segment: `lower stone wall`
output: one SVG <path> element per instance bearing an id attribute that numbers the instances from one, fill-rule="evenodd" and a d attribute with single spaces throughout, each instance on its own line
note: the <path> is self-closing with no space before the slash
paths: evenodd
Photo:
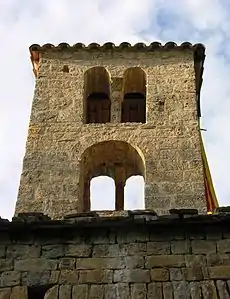
<path id="1" fill-rule="evenodd" d="M 198 298 L 209 299 L 219 298 L 223 299 L 230 298 L 230 220 L 228 215 L 218 222 L 214 216 L 195 217 L 180 219 L 166 218 L 159 221 L 153 215 L 150 222 L 148 218 L 134 217 L 101 221 L 93 217 L 83 217 L 77 220 L 52 221 L 24 222 L 14 221 L 10 223 L 0 221 L 0 299 L 20 299 L 31 298 L 35 299 L 44 298 L 48 299 L 95 298 L 110 299 L 114 298 L 131 299 L 153 298 L 166 299 L 194 299 Z"/>

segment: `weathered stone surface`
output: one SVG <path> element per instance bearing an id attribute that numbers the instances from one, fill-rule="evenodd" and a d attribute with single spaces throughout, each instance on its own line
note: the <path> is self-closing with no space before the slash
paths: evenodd
<path id="1" fill-rule="evenodd" d="M 230 295 L 227 289 L 227 285 L 226 282 L 219 280 L 217 280 L 216 283 L 217 288 L 220 299 L 230 299 Z"/>
<path id="2" fill-rule="evenodd" d="M 173 299 L 173 288 L 171 283 L 170 282 L 167 282 L 163 283 L 163 298 L 168 299 Z"/>
<path id="3" fill-rule="evenodd" d="M 58 294 L 59 286 L 53 286 L 55 287 L 51 287 L 46 293 L 44 299 L 58 299 Z"/>
<path id="4" fill-rule="evenodd" d="M 0 272 L 5 271 L 13 270 L 13 259 L 0 259 Z"/>
<path id="5" fill-rule="evenodd" d="M 128 244 L 124 244 L 123 246 L 120 246 L 120 248 L 122 255 L 127 255 L 134 256 L 132 255 L 141 256 L 146 255 L 147 250 L 147 246 L 146 243 L 132 243 Z"/>
<path id="6" fill-rule="evenodd" d="M 58 299 L 71 299 L 72 290 L 72 286 L 70 285 L 61 285 L 59 288 L 59 295 Z"/>
<path id="7" fill-rule="evenodd" d="M 69 50 L 55 51 L 45 51 L 41 55 L 39 70 L 32 109 L 25 157 L 23 163 L 23 170 L 20 182 L 19 197 L 16 207 L 16 214 L 23 212 L 44 212 L 52 218 L 60 218 L 68 214 L 79 212 L 83 210 L 82 198 L 84 181 L 95 174 L 96 169 L 100 172 L 98 159 L 102 159 L 105 166 L 111 165 L 117 169 L 117 164 L 121 163 L 125 170 L 135 165 L 143 176 L 146 172 L 145 197 L 145 208 L 165 212 L 173 202 L 173 208 L 194 208 L 205 213 L 206 207 L 204 192 L 203 167 L 200 149 L 200 137 L 197 118 L 197 104 L 194 98 L 197 91 L 194 82 L 196 76 L 194 68 L 194 55 L 193 50 L 189 49 L 181 51 L 162 49 L 159 51 L 132 51 L 115 50 L 102 53 L 95 49 L 93 54 L 83 50 L 70 52 Z M 126 70 L 138 65 L 141 67 L 146 75 L 148 84 L 144 84 L 141 89 L 146 88 L 146 115 L 147 123 L 121 123 L 123 88 L 121 82 L 129 82 L 124 86 L 132 86 L 131 80 L 126 80 Z M 90 85 L 87 74 L 92 74 L 91 68 L 96 65 L 103 65 L 110 75 L 103 84 L 96 80 L 98 85 L 107 86 L 109 90 L 109 97 L 111 101 L 110 123 L 92 124 L 84 124 L 87 119 L 85 105 L 89 93 Z M 147 242 L 148 234 L 142 233 L 138 236 L 132 237 L 123 230 L 119 232 L 118 242 Z M 100 148 L 99 144 L 105 141 L 110 141 Z M 131 139 L 138 152 L 130 143 Z M 163 106 L 167 100 L 167 109 Z M 69 72 L 63 72 L 67 68 Z M 126 145 L 122 144 L 121 139 Z"/>
<path id="8" fill-rule="evenodd" d="M 57 269 L 57 260 L 48 259 L 42 258 L 39 258 L 35 259 L 29 259 L 19 260 L 15 260 L 15 264 L 14 266 L 15 270 L 22 271 L 31 271 L 35 272 L 36 271 L 55 270 Z"/>
<path id="9" fill-rule="evenodd" d="M 90 288 L 89 295 L 89 299 L 99 299 L 104 298 L 104 285 L 91 285 Z"/>
<path id="10" fill-rule="evenodd" d="M 95 257 L 116 257 L 122 255 L 121 250 L 118 244 L 105 244 L 101 245 L 97 245 L 93 246 L 93 251 L 92 256 Z"/>
<path id="11" fill-rule="evenodd" d="M 226 239 L 222 240 L 219 240 L 217 243 L 217 248 L 218 252 L 223 253 L 230 253 L 230 239 Z"/>
<path id="12" fill-rule="evenodd" d="M 27 299 L 27 287 L 23 286 L 16 286 L 12 288 L 10 299 Z"/>
<path id="13" fill-rule="evenodd" d="M 175 299 L 190 299 L 190 295 L 189 284 L 186 282 L 184 281 L 180 281 L 182 282 L 173 282 L 174 298 Z"/>
<path id="14" fill-rule="evenodd" d="M 228 279 L 230 276 L 230 266 L 217 266 L 213 267 L 210 267 L 209 270 L 210 278 L 213 279 Z"/>
<path id="15" fill-rule="evenodd" d="M 161 268 L 156 268 L 151 270 L 151 281 L 159 281 L 164 282 L 169 280 L 169 271 L 167 269 Z"/>
<path id="16" fill-rule="evenodd" d="M 77 299 L 88 298 L 88 293 L 89 285 L 87 284 L 83 284 L 79 285 L 74 285 L 72 289 L 72 297 L 73 299 Z"/>
<path id="17" fill-rule="evenodd" d="M 64 270 L 69 269 L 73 269 L 75 268 L 76 260 L 73 258 L 68 258 L 68 257 L 60 259 L 59 266 L 58 265 L 59 269 Z"/>
<path id="18" fill-rule="evenodd" d="M 73 244 L 67 246 L 69 247 L 66 248 L 66 252 L 65 254 L 66 256 L 79 257 L 89 257 L 91 253 L 92 249 L 92 247 L 91 245 L 81 244 L 71 245 Z"/>
<path id="19" fill-rule="evenodd" d="M 201 282 L 201 283 L 203 299 L 218 299 L 218 298 L 215 285 L 213 281 L 205 281 Z"/>
<path id="20" fill-rule="evenodd" d="M 199 240 L 195 240 L 191 241 L 192 248 L 192 252 L 195 254 L 201 254 L 216 253 L 216 243 L 215 241 Z"/>
<path id="21" fill-rule="evenodd" d="M 199 282 L 191 282 L 190 285 L 191 299 L 202 299 L 201 287 Z"/>
<path id="22" fill-rule="evenodd" d="M 107 257 L 101 258 L 97 258 L 93 257 L 95 258 L 81 258 L 77 259 L 76 265 L 76 269 L 80 270 L 83 269 L 101 269 L 99 268 L 106 269 L 121 269 L 125 268 L 125 264 L 123 259 L 118 257 L 116 258 L 105 258 Z"/>
<path id="23" fill-rule="evenodd" d="M 202 255 L 193 254 L 195 255 L 190 254 L 192 255 L 185 255 L 186 266 L 189 267 L 202 266 L 206 266 L 207 262 L 206 261 L 206 256 Z"/>
<path id="24" fill-rule="evenodd" d="M 123 260 L 125 264 L 125 267 L 130 269 L 135 268 L 144 268 L 145 262 L 144 257 L 138 256 L 127 256 L 129 257 L 124 257 Z"/>
<path id="25" fill-rule="evenodd" d="M 0 299 L 10 299 L 11 291 L 11 289 L 10 288 L 6 288 L 2 289 L 0 287 Z"/>
<path id="26" fill-rule="evenodd" d="M 185 265 L 185 259 L 183 255 L 161 255 L 157 256 L 150 256 L 146 258 L 146 266 L 147 268 L 162 267 L 184 267 Z"/>
<path id="27" fill-rule="evenodd" d="M 42 247 L 42 257 L 49 259 L 49 258 L 53 259 L 51 258 L 59 258 L 64 256 L 65 250 L 65 246 L 63 245 L 47 245 Z"/>
<path id="28" fill-rule="evenodd" d="M 222 266 L 220 265 L 230 266 L 230 254 L 209 254 L 211 255 L 207 255 L 207 264 L 210 266 Z"/>
<path id="29" fill-rule="evenodd" d="M 0 245 L 0 258 L 4 258 L 6 253 L 6 246 L 2 245 Z"/>
<path id="30" fill-rule="evenodd" d="M 60 271 L 59 282 L 61 284 L 77 284 L 78 282 L 79 276 L 79 272 L 76 270 L 62 270 Z"/>
<path id="31" fill-rule="evenodd" d="M 21 273 L 17 271 L 6 271 L 2 273 L 0 277 L 0 287 L 15 286 L 20 284 Z"/>
<path id="32" fill-rule="evenodd" d="M 59 271 L 37 271 L 35 272 L 31 271 L 27 271 L 29 272 L 24 272 L 22 278 L 22 283 L 27 285 L 30 286 L 49 285 L 57 284 L 60 273 Z"/>
<path id="33" fill-rule="evenodd" d="M 108 299 L 120 298 L 125 299 L 130 299 L 129 290 L 129 284 L 127 283 L 117 283 L 115 284 L 106 284 L 105 287 L 105 298 Z"/>
<path id="34" fill-rule="evenodd" d="M 137 284 L 132 284 L 131 287 L 131 298 L 136 299 L 145 299 L 147 295 L 147 291 L 146 284 L 140 283 L 135 283 Z"/>
<path id="35" fill-rule="evenodd" d="M 41 254 L 41 246 L 37 245 L 21 245 L 17 244 L 19 245 L 8 245 L 6 255 L 7 253 L 7 257 L 12 258 L 16 258 L 16 257 L 21 259 L 23 258 L 27 259 L 32 258 L 38 258 Z"/>
<path id="36" fill-rule="evenodd" d="M 173 281 L 178 281 L 183 280 L 182 269 L 178 268 L 171 268 L 169 269 L 170 275 L 170 280 Z"/>
<path id="37" fill-rule="evenodd" d="M 194 267 L 190 268 L 182 268 L 182 271 L 184 279 L 190 281 L 201 281 L 203 279 L 203 275 L 202 268 L 200 267 Z"/>
<path id="38" fill-rule="evenodd" d="M 172 241 L 171 244 L 171 248 L 172 254 L 186 254 L 190 253 L 190 247 L 189 240 L 184 240 L 182 241 Z"/>
<path id="39" fill-rule="evenodd" d="M 152 298 L 163 299 L 163 296 L 162 283 L 151 283 L 149 284 L 148 285 L 148 298 Z"/>
<path id="40" fill-rule="evenodd" d="M 124 282 L 141 283 L 145 283 L 150 282 L 150 272 L 149 270 L 141 269 L 131 269 L 129 270 L 123 269 L 121 270 L 115 270 L 114 273 L 114 279 L 113 277 L 114 282 Z"/>
<path id="41" fill-rule="evenodd" d="M 147 255 L 157 255 L 166 254 L 170 254 L 170 243 L 168 242 L 147 242 Z"/>
<path id="42" fill-rule="evenodd" d="M 113 279 L 113 271 L 111 270 L 81 270 L 83 271 L 79 271 L 79 283 L 111 283 Z M 120 270 L 115 270 L 118 271 Z"/>

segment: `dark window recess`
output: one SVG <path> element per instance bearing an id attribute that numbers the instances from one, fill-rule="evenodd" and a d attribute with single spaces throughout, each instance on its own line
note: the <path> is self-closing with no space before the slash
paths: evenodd
<path id="1" fill-rule="evenodd" d="M 122 122 L 138 122 L 145 123 L 146 121 L 146 100 L 144 95 L 140 93 L 126 93 L 124 97 L 122 107 Z"/>
<path id="2" fill-rule="evenodd" d="M 86 122 L 89 123 L 103 123 L 110 122 L 110 100 L 108 96 L 104 93 L 92 93 L 88 96 L 87 101 L 87 117 Z"/>
<path id="3" fill-rule="evenodd" d="M 45 295 L 47 291 L 50 287 L 51 286 L 37 286 L 33 287 L 28 287 L 28 299 L 44 299 Z"/>

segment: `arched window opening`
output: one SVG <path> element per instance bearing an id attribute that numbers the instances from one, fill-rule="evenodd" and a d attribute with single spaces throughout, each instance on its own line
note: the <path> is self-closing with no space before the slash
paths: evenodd
<path id="1" fill-rule="evenodd" d="M 126 70 L 124 74 L 124 78 L 123 95 L 124 93 L 122 104 L 122 117 L 121 122 L 137 122 L 146 123 L 146 76 L 144 72 L 141 68 L 137 67 L 133 67 Z"/>
<path id="2" fill-rule="evenodd" d="M 87 148 L 81 157 L 80 188 L 80 192 L 79 196 L 82 200 L 82 210 L 85 212 L 94 209 L 107 209 L 124 210 L 124 189 L 127 178 L 137 175 L 145 176 L 145 165 L 142 153 L 136 148 L 127 142 L 111 140 L 109 141 L 100 142 Z M 106 179 L 107 180 L 106 185 L 103 185 Z M 115 192 L 111 192 L 108 190 L 115 190 Z M 114 187 L 109 187 L 109 184 Z"/>
<path id="3" fill-rule="evenodd" d="M 129 177 L 126 181 L 124 192 L 124 209 L 127 210 L 132 210 L 145 209 L 145 205 L 144 190 L 145 184 L 143 176 L 139 175 L 135 176 L 133 176 Z"/>
<path id="4" fill-rule="evenodd" d="M 110 96 L 110 82 L 108 73 L 104 67 L 94 67 L 86 71 L 84 80 L 85 98 L 85 102 L 84 100 L 85 105 L 84 109 L 85 113 L 85 123 L 105 123 L 110 122 L 110 109 L 111 105 Z"/>
<path id="5" fill-rule="evenodd" d="M 115 208 L 115 183 L 113 179 L 107 176 L 99 176 L 91 179 L 90 186 L 90 194 L 91 210 L 114 210 Z"/>

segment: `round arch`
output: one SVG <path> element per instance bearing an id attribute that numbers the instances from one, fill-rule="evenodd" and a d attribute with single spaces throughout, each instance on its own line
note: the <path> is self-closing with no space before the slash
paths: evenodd
<path id="1" fill-rule="evenodd" d="M 110 121 L 110 109 L 111 105 L 110 92 L 110 77 L 108 71 L 104 67 L 100 66 L 96 66 L 89 69 L 85 72 L 84 77 L 84 101 L 85 123 L 105 123 Z"/>
<path id="2" fill-rule="evenodd" d="M 139 67 L 133 67 L 128 69 L 124 72 L 123 89 L 122 112 L 122 122 L 137 122 L 146 123 L 146 79 L 147 77 L 145 71 Z"/>
<path id="3" fill-rule="evenodd" d="M 145 179 L 145 163 L 142 152 L 134 146 L 127 142 L 114 140 L 110 140 L 97 143 L 87 148 L 81 157 L 80 186 L 80 191 L 79 198 L 82 199 L 82 205 L 83 211 L 90 211 L 90 180 L 94 177 L 105 175 L 113 178 L 116 186 L 116 210 L 122 210 L 124 207 L 124 188 L 127 178 L 134 175 L 142 175 Z"/>

